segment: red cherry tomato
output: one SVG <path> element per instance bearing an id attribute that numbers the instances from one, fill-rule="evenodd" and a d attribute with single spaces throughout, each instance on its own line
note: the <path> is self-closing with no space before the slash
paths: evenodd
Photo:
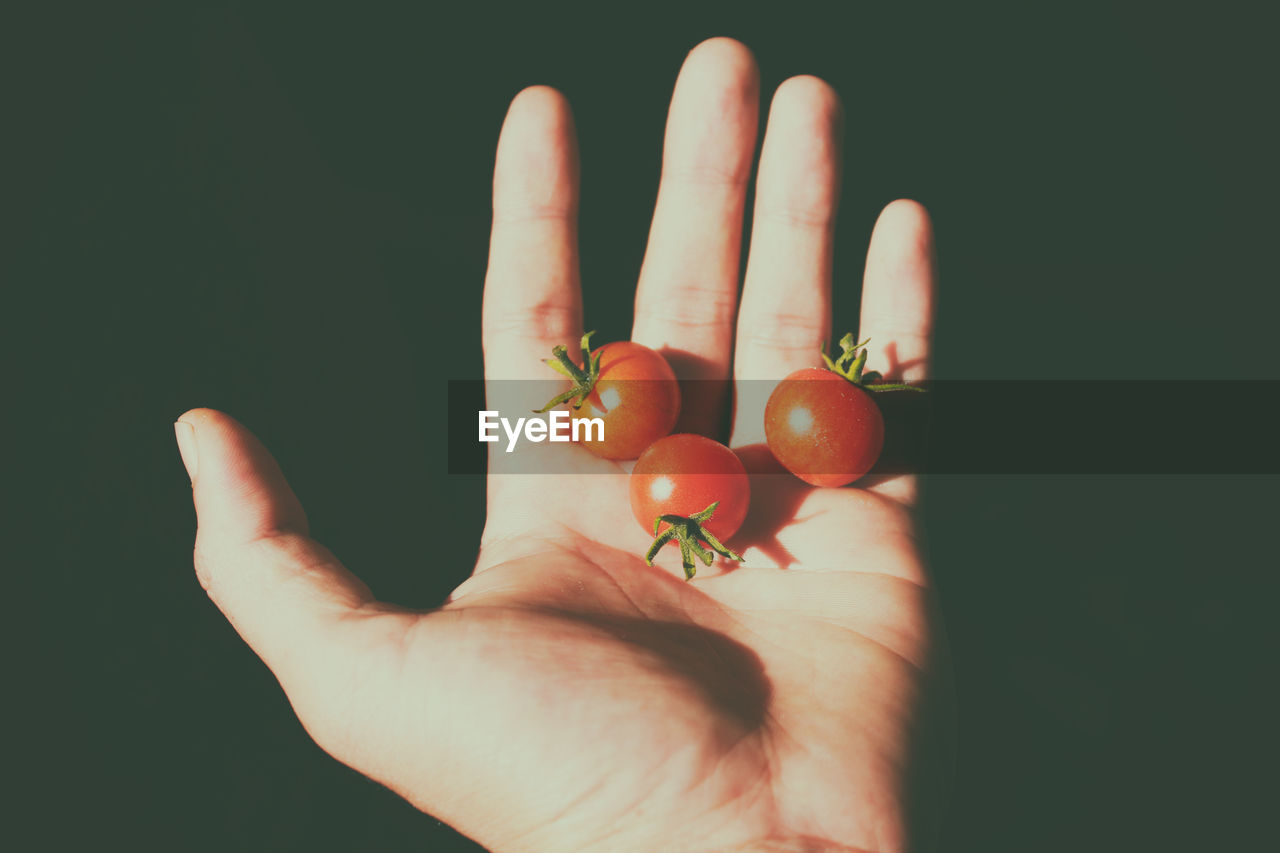
<path id="1" fill-rule="evenodd" d="M 797 477 L 815 486 L 838 487 L 857 480 L 872 468 L 880 455 L 884 441 L 884 420 L 871 394 L 834 372 L 819 368 L 807 368 L 795 372 L 778 384 L 766 404 L 764 423 L 768 446 L 779 462 Z"/>
<path id="2" fill-rule="evenodd" d="M 696 434 L 676 434 L 657 440 L 640 456 L 630 476 L 630 498 L 634 517 L 647 532 L 654 533 L 654 521 L 663 514 L 691 517 L 719 501 L 713 515 L 701 525 L 722 542 L 737 532 L 746 516 L 750 498 L 750 483 L 742 463 L 734 453 L 722 444 Z M 663 524 L 658 532 L 665 530 L 668 525 Z"/>
<path id="3" fill-rule="evenodd" d="M 581 441 L 583 446 L 598 456 L 610 459 L 635 459 L 648 446 L 671 431 L 680 413 L 680 391 L 675 375 L 665 359 L 656 351 L 634 342 L 614 342 L 599 347 L 591 353 L 600 356 L 599 374 L 591 393 L 577 410 L 571 410 L 574 420 L 600 418 L 603 422 L 603 441 Z M 594 439 L 596 432 L 588 432 Z"/>

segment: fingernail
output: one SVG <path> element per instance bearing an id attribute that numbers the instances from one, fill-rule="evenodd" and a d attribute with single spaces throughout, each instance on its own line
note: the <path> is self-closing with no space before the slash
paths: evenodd
<path id="1" fill-rule="evenodd" d="M 174 423 L 176 439 L 181 457 L 190 479 L 194 480 L 198 469 L 198 454 L 194 430 L 191 424 L 182 421 L 178 421 Z"/>

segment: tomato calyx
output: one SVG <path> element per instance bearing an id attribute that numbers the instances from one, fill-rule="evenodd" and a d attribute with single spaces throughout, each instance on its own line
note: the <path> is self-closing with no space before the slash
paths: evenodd
<path id="1" fill-rule="evenodd" d="M 682 563 L 687 579 L 692 579 L 697 571 L 693 559 L 695 555 L 709 568 L 714 558 L 711 551 L 738 562 L 743 562 L 743 558 L 723 544 L 702 525 L 713 516 L 720 502 L 716 501 L 703 510 L 688 517 L 671 514 L 660 515 L 654 520 L 653 528 L 656 538 L 644 556 L 646 564 L 652 566 L 652 561 L 662 547 L 674 538 L 677 542 L 681 551 Z M 659 534 L 662 523 L 670 526 Z M 702 547 L 704 541 L 710 549 Z"/>
<path id="2" fill-rule="evenodd" d="M 552 349 L 553 359 L 543 359 L 546 364 L 569 379 L 573 384 L 569 390 L 554 397 L 543 407 L 534 413 L 541 414 L 560 404 L 576 400 L 572 405 L 575 410 L 580 408 L 593 391 L 600 374 L 600 352 L 593 357 L 590 350 L 590 338 L 596 331 L 585 332 L 580 341 L 584 369 L 577 366 L 567 355 L 567 348 L 560 344 Z"/>
<path id="3" fill-rule="evenodd" d="M 871 339 L 855 344 L 853 333 L 848 333 L 838 341 L 843 353 L 834 360 L 827 355 L 825 340 L 822 345 L 820 354 L 827 368 L 863 390 L 874 392 L 880 392 L 906 390 L 920 392 L 925 392 L 924 388 L 903 383 L 881 383 L 882 373 L 864 370 L 868 354 L 867 345 Z"/>

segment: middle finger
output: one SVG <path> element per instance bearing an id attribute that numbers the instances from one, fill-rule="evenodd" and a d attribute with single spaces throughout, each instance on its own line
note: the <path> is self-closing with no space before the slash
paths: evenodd
<path id="1" fill-rule="evenodd" d="M 756 138 L 758 115 L 758 74 L 752 53 L 739 42 L 722 37 L 701 42 L 686 58 L 675 88 L 668 117 L 659 194 L 636 294 L 633 340 L 663 352 L 685 388 L 679 431 L 708 432 L 715 429 L 725 390 L 706 380 L 728 380 L 746 190 Z"/>

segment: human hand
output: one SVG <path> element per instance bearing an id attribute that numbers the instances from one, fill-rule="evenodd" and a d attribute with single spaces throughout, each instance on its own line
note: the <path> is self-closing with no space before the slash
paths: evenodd
<path id="1" fill-rule="evenodd" d="M 948 741 L 935 709 L 942 657 L 929 585 L 913 535 L 914 479 L 900 476 L 863 489 L 814 489 L 769 467 L 760 408 L 741 395 L 730 440 L 753 472 L 751 513 L 732 543 L 746 564 L 716 564 L 687 583 L 671 547 L 648 568 L 641 557 L 651 540 L 630 517 L 625 470 L 575 447 L 558 447 L 560 473 L 539 476 L 490 474 L 485 530 L 475 571 L 440 608 L 423 614 L 380 603 L 308 533 L 306 517 L 271 456 L 242 426 L 216 411 L 193 410 L 177 426 L 200 520 L 194 557 L 199 580 L 236 629 L 276 674 L 303 724 L 324 750 L 486 845 L 501 850 L 900 850 L 919 842 L 920 816 L 938 805 Z M 739 311 L 737 289 L 741 229 L 757 123 L 758 77 L 750 53 L 737 42 L 713 38 L 688 56 L 671 103 L 658 204 L 637 291 L 633 339 L 665 353 L 682 379 L 769 380 L 813 363 L 830 326 L 831 260 L 839 165 L 839 104 L 832 90 L 816 78 L 792 78 L 773 97 L 759 172 L 749 262 Z M 483 319 L 487 379 L 546 378 L 543 356 L 582 333 L 576 250 L 577 167 L 572 119 L 561 95 L 537 86 L 516 96 L 504 124 L 495 168 L 494 219 Z M 918 204 L 896 201 L 880 216 L 868 254 L 860 335 L 891 356 L 890 377 L 912 380 L 925 376 L 934 278 L 930 225 Z M 687 403 L 681 430 L 707 430 L 726 400 L 705 395 Z"/>

